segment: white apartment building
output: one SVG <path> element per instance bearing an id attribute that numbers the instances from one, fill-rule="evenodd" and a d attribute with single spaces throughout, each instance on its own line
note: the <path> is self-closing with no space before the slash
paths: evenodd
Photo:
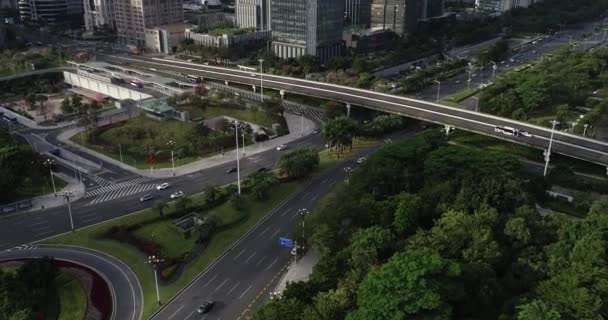
<path id="1" fill-rule="evenodd" d="M 539 2 L 542 0 L 475 0 L 475 6 L 477 11 L 491 13 L 500 13 L 505 12 L 512 9 L 520 7 L 527 7 L 537 2 Z"/>
<path id="2" fill-rule="evenodd" d="M 255 28 L 259 30 L 270 30 L 270 4 L 271 0 L 236 0 L 235 7 L 235 23 L 238 28 Z"/>
<path id="3" fill-rule="evenodd" d="M 113 0 L 84 0 L 84 15 L 85 27 L 87 31 L 94 31 L 95 29 L 106 28 L 111 30 L 115 30 L 115 26 L 113 10 Z"/>
<path id="4" fill-rule="evenodd" d="M 144 47 L 146 43 L 146 29 L 156 26 L 167 25 L 183 22 L 184 18 L 183 9 L 183 0 L 114 0 L 114 16 L 118 41 L 125 44 L 135 45 L 139 47 Z"/>

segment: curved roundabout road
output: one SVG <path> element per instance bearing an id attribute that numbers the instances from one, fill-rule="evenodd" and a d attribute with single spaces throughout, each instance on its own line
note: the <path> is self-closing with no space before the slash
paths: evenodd
<path id="1" fill-rule="evenodd" d="M 42 246 L 40 247 L 31 247 L 26 250 L 8 250 L 0 252 L 0 261 L 33 258 L 48 256 L 58 260 L 67 261 L 87 267 L 95 271 L 107 282 L 112 294 L 112 320 L 138 320 L 142 318 L 143 297 L 142 290 L 135 274 L 123 263 L 115 258 L 104 253 L 80 247 L 60 246 Z"/>

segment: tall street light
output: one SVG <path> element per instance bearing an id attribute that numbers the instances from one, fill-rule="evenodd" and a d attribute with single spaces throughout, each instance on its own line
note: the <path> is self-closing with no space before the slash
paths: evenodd
<path id="1" fill-rule="evenodd" d="M 244 129 L 242 133 L 241 132 L 242 140 L 242 157 L 244 158 L 246 156 L 245 153 L 245 134 Z"/>
<path id="2" fill-rule="evenodd" d="M 72 193 L 68 191 L 66 191 L 61 194 L 64 198 L 66 201 L 68 208 L 69 217 L 70 221 L 71 229 L 72 232 L 75 232 L 75 230 L 72 213 L 71 208 L 70 199 L 70 195 L 71 197 Z"/>
<path id="3" fill-rule="evenodd" d="M 495 73 L 497 69 L 497 65 L 496 62 L 492 61 L 489 61 L 493 64 L 492 71 L 492 79 L 496 78 L 495 77 Z"/>
<path id="4" fill-rule="evenodd" d="M 475 100 L 476 100 L 475 111 L 476 112 L 478 112 L 479 104 L 479 97 L 475 96 L 470 97 Z"/>
<path id="5" fill-rule="evenodd" d="M 145 263 L 152 265 L 154 272 L 155 283 L 157 299 L 158 305 L 161 305 L 158 282 L 157 273 L 157 268 L 159 263 L 164 261 L 165 260 L 157 256 L 153 255 L 151 255 Z"/>
<path id="6" fill-rule="evenodd" d="M 348 191 L 349 187 L 350 176 L 352 171 L 352 168 L 350 167 L 345 167 L 344 170 L 346 177 L 345 179 L 347 191 Z"/>
<path id="7" fill-rule="evenodd" d="M 299 209 L 298 213 L 302 219 L 302 237 L 304 244 L 305 242 L 305 217 L 309 212 L 307 208 L 301 208 L 303 209 Z"/>
<path id="8" fill-rule="evenodd" d="M 45 161 L 44 159 L 43 165 L 49 168 L 50 175 L 52 183 L 54 193 L 55 197 L 57 196 L 56 185 L 55 187 L 54 179 L 54 175 L 52 169 L 54 162 L 54 160 L 49 158 L 48 157 Z"/>
<path id="9" fill-rule="evenodd" d="M 263 65 L 264 59 L 259 59 L 260 67 L 260 97 L 262 102 L 264 101 L 263 88 Z"/>
<path id="10" fill-rule="evenodd" d="M 437 89 L 436 102 L 439 103 L 440 90 L 441 86 L 441 82 L 435 79 L 434 82 L 438 84 Z"/>
<path id="11" fill-rule="evenodd" d="M 584 124 L 583 127 L 584 127 L 583 136 L 586 136 L 586 132 L 589 126 L 589 124 Z"/>
<path id="12" fill-rule="evenodd" d="M 173 140 L 169 140 L 167 144 L 168 144 L 171 150 L 171 154 L 172 172 L 173 176 L 175 176 L 175 170 L 174 155 L 174 151 L 175 141 Z"/>
<path id="13" fill-rule="evenodd" d="M 545 153 L 545 164 L 544 169 L 543 176 L 546 176 L 548 169 L 550 159 L 552 144 L 556 125 L 560 122 L 556 120 L 552 120 L 551 122 L 552 126 L 549 144 L 547 151 Z"/>
<path id="14" fill-rule="evenodd" d="M 468 89 L 470 89 L 471 79 L 472 81 L 471 76 L 471 75 L 473 71 L 469 70 L 466 70 L 466 72 L 468 72 L 467 88 Z"/>
<path id="15" fill-rule="evenodd" d="M 238 136 L 238 121 L 235 121 L 235 133 L 236 149 L 236 153 L 237 173 L 237 184 L 238 192 L 239 196 L 241 194 L 240 175 L 240 168 L 239 155 Z"/>

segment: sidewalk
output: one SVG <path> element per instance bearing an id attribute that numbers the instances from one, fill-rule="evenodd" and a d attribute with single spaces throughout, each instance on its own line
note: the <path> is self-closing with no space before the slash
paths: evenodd
<path id="1" fill-rule="evenodd" d="M 285 113 L 285 117 L 290 133 L 289 135 L 284 136 L 260 143 L 256 143 L 245 147 L 245 156 L 248 157 L 268 150 L 273 149 L 282 144 L 287 144 L 312 133 L 316 128 L 314 122 L 309 119 L 304 118 L 302 131 L 302 118 L 296 115 Z M 106 162 L 138 175 L 151 178 L 168 178 L 174 176 L 171 168 L 153 169 L 138 169 L 129 165 L 90 149 L 84 147 L 70 140 L 71 137 L 84 129 L 81 128 L 72 128 L 61 133 L 57 138 L 61 142 Z M 217 155 L 197 161 L 175 168 L 175 176 L 181 176 L 189 174 L 205 169 L 213 167 L 229 162 L 234 161 L 236 157 L 236 150 L 231 150 L 221 155 Z M 238 151 L 241 156 L 242 148 L 241 146 Z"/>
<path id="2" fill-rule="evenodd" d="M 313 271 L 313 267 L 317 264 L 321 257 L 315 250 L 311 248 L 307 253 L 298 260 L 293 260 L 289 266 L 287 271 L 278 284 L 273 293 L 274 294 L 281 294 L 285 290 L 288 283 L 304 281 L 308 280 L 310 275 Z"/>
<path id="3" fill-rule="evenodd" d="M 28 212 L 42 210 L 60 206 L 65 205 L 66 201 L 61 194 L 64 192 L 71 192 L 70 203 L 79 199 L 84 196 L 85 192 L 85 185 L 73 177 L 60 172 L 55 172 L 54 175 L 69 183 L 68 185 L 62 189 L 57 191 L 57 196 L 53 193 L 41 196 L 36 197 L 31 199 L 32 203 L 32 207 L 28 210 L 19 212 Z"/>

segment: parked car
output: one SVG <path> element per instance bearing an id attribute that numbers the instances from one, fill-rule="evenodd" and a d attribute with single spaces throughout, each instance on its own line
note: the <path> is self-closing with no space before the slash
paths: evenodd
<path id="1" fill-rule="evenodd" d="M 362 163 L 366 161 L 366 158 L 364 157 L 360 157 L 362 158 L 357 159 L 357 163 L 361 164 Z"/>
<path id="2" fill-rule="evenodd" d="M 150 194 L 147 194 L 139 198 L 140 202 L 144 202 L 150 200 L 154 198 L 154 196 Z"/>
<path id="3" fill-rule="evenodd" d="M 233 167 L 229 169 L 225 172 L 227 173 L 228 173 L 228 174 L 237 172 L 237 168 L 235 167 Z"/>
<path id="4" fill-rule="evenodd" d="M 275 149 L 279 151 L 286 149 L 287 149 L 287 145 L 282 144 L 282 145 L 279 146 Z"/>
<path id="5" fill-rule="evenodd" d="M 206 301 L 197 309 L 197 313 L 200 314 L 205 314 L 211 311 L 215 303 L 216 302 L 210 301 Z"/>
<path id="6" fill-rule="evenodd" d="M 158 190 L 163 190 L 169 187 L 169 184 L 167 183 L 163 183 L 159 185 L 155 188 Z"/>
<path id="7" fill-rule="evenodd" d="M 171 194 L 170 197 L 172 199 L 176 199 L 181 197 L 184 196 L 184 192 L 180 190 L 181 191 L 177 191 Z"/>

